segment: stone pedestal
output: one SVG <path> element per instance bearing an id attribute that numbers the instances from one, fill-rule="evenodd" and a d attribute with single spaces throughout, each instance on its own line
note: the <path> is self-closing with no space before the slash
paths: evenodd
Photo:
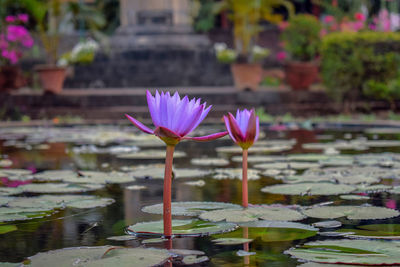
<path id="1" fill-rule="evenodd" d="M 189 48 L 210 45 L 207 36 L 195 34 L 192 30 L 190 11 L 190 0 L 120 0 L 120 15 L 121 25 L 112 39 L 112 45 L 113 49 L 122 50 L 137 48 L 144 48 L 155 47 L 160 48 L 164 47 L 183 48 Z"/>

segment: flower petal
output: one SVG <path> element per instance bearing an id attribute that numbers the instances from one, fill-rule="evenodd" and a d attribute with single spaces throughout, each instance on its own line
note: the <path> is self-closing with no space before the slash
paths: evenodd
<path id="1" fill-rule="evenodd" d="M 254 109 L 252 110 L 251 111 L 248 119 L 248 123 L 246 127 L 247 127 L 245 135 L 245 142 L 249 142 L 253 143 L 255 139 L 257 127 L 257 122 Z"/>
<path id="2" fill-rule="evenodd" d="M 210 135 L 198 137 L 186 137 L 182 138 L 185 139 L 197 141 L 209 141 L 217 139 L 222 137 L 228 134 L 228 133 L 226 130 L 225 132 L 221 132 L 212 134 Z"/>
<path id="3" fill-rule="evenodd" d="M 189 131 L 190 132 L 192 132 L 204 119 L 208 114 L 212 106 L 211 104 L 207 109 L 203 110 L 203 111 L 200 117 L 197 121 Z M 206 103 L 203 103 L 204 107 L 206 106 Z"/>
<path id="4" fill-rule="evenodd" d="M 187 123 L 180 133 L 182 137 L 190 133 L 193 128 L 200 118 L 204 110 L 204 105 L 200 105 L 191 113 L 189 119 L 188 117 Z"/>
<path id="5" fill-rule="evenodd" d="M 177 133 L 173 131 L 172 130 L 165 127 L 159 126 L 161 127 L 157 127 L 154 131 L 154 134 L 159 137 L 176 138 L 181 139 L 181 136 Z"/>
<path id="6" fill-rule="evenodd" d="M 254 141 L 255 143 L 258 139 L 259 135 L 259 118 L 260 117 L 256 116 L 256 135 Z"/>
<path id="7" fill-rule="evenodd" d="M 237 143 L 238 142 L 242 142 L 244 141 L 244 137 L 236 120 L 231 113 L 228 113 L 228 119 L 231 130 L 234 137 Z"/>
<path id="8" fill-rule="evenodd" d="M 156 127 L 158 127 L 160 123 L 159 121 L 159 117 L 157 113 L 158 112 L 158 108 L 157 108 L 155 99 L 152 95 L 148 89 L 146 92 L 147 101 L 149 110 L 153 123 Z"/>
<path id="9" fill-rule="evenodd" d="M 229 120 L 227 116 L 223 116 L 223 117 L 225 124 L 226 128 L 228 131 L 230 138 L 236 143 L 237 141 L 233 135 L 232 133 L 232 129 L 231 131 Z"/>
<path id="10" fill-rule="evenodd" d="M 127 114 L 124 115 L 139 129 L 144 132 L 149 134 L 153 134 L 154 132 L 146 126 L 137 120 Z"/>

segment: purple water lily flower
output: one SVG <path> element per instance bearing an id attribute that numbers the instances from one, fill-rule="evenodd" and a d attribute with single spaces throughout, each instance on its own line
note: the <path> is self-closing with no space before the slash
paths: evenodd
<path id="1" fill-rule="evenodd" d="M 164 141 L 168 145 L 176 145 L 180 140 L 187 139 L 198 141 L 210 141 L 225 136 L 228 132 L 222 132 L 200 137 L 187 137 L 203 120 L 207 115 L 211 108 L 211 106 L 206 108 L 206 103 L 200 104 L 200 99 L 193 98 L 190 102 L 187 96 L 186 96 L 181 99 L 177 91 L 172 97 L 168 91 L 167 93 L 161 92 L 161 95 L 157 90 L 154 97 L 147 89 L 146 95 L 149 109 L 152 120 L 156 128 L 152 130 L 137 120 L 127 114 L 126 117 L 138 128 L 142 131 L 149 134 L 154 134 Z"/>
<path id="2" fill-rule="evenodd" d="M 259 133 L 259 118 L 255 114 L 254 108 L 250 111 L 246 109 L 241 111 L 238 109 L 236 113 L 236 118 L 230 113 L 224 117 L 225 124 L 229 134 L 232 140 L 244 149 L 248 149 L 258 139 Z"/>
<path id="3" fill-rule="evenodd" d="M 223 117 L 225 122 L 226 127 L 230 136 L 232 140 L 242 148 L 242 206 L 246 208 L 248 207 L 248 186 L 247 171 L 248 165 L 247 161 L 248 155 L 248 148 L 251 147 L 258 138 L 259 134 L 259 118 L 255 114 L 254 108 L 250 111 L 246 109 L 241 111 L 238 109 L 236 114 L 236 118 L 230 113 L 226 116 Z"/>
<path id="4" fill-rule="evenodd" d="M 187 96 L 181 99 L 177 91 L 172 97 L 169 92 L 165 93 L 156 91 L 155 97 L 147 90 L 147 101 L 152 120 L 156 128 L 152 130 L 126 113 L 126 117 L 137 127 L 142 131 L 149 134 L 153 134 L 157 136 L 167 144 L 166 152 L 163 195 L 163 210 L 164 236 L 170 239 L 173 235 L 172 228 L 171 199 L 172 169 L 173 161 L 173 156 L 175 145 L 183 139 L 189 139 L 199 141 L 207 141 L 219 138 L 228 134 L 227 132 L 222 132 L 200 137 L 187 137 L 203 120 L 211 109 L 210 105 L 207 109 L 205 103 L 200 104 L 200 99 L 193 98 L 190 102 Z"/>

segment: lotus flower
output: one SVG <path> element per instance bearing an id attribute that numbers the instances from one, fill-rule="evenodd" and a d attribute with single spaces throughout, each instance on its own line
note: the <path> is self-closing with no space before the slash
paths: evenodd
<path id="1" fill-rule="evenodd" d="M 225 125 L 232 140 L 244 149 L 247 149 L 252 146 L 255 141 L 257 141 L 259 134 L 259 118 L 255 114 L 254 109 L 250 111 L 245 108 L 242 112 L 238 109 L 236 114 L 236 118 L 229 112 L 227 116 L 224 116 Z"/>
<path id="2" fill-rule="evenodd" d="M 210 141 L 225 136 L 228 132 L 222 132 L 200 137 L 187 137 L 203 120 L 207 115 L 211 108 L 211 106 L 206 108 L 206 103 L 200 104 L 200 99 L 193 98 L 190 102 L 187 96 L 186 96 L 181 99 L 177 91 L 172 97 L 168 91 L 167 93 L 161 92 L 161 96 L 157 90 L 154 97 L 148 90 L 147 93 L 147 100 L 150 113 L 153 122 L 156 128 L 152 130 L 132 117 L 126 114 L 126 117 L 138 128 L 142 131 L 149 134 L 154 134 L 164 141 L 168 145 L 175 145 L 184 139 L 188 139 L 198 141 Z"/>
<path id="3" fill-rule="evenodd" d="M 250 111 L 245 109 L 241 112 L 238 108 L 236 115 L 236 119 L 231 113 L 224 117 L 225 124 L 231 139 L 243 149 L 242 158 L 242 206 L 246 208 L 248 207 L 248 196 L 247 173 L 247 166 L 248 148 L 252 146 L 255 141 L 257 141 L 259 134 L 259 118 L 255 114 L 254 108 Z"/>
<path id="4" fill-rule="evenodd" d="M 203 120 L 211 109 L 210 105 L 207 109 L 205 103 L 200 104 L 200 99 L 193 99 L 189 101 L 187 96 L 181 99 L 177 91 L 172 97 L 168 91 L 167 93 L 161 92 L 161 96 L 158 91 L 153 97 L 147 90 L 147 100 L 150 113 L 153 122 L 156 128 L 152 130 L 126 113 L 126 117 L 138 128 L 142 131 L 149 134 L 153 134 L 157 136 L 166 143 L 167 147 L 166 154 L 164 179 L 163 206 L 164 236 L 168 238 L 172 236 L 171 196 L 172 173 L 173 155 L 175 145 L 184 139 L 200 141 L 207 141 L 216 139 L 226 135 L 228 132 L 222 132 L 200 137 L 187 137 Z"/>

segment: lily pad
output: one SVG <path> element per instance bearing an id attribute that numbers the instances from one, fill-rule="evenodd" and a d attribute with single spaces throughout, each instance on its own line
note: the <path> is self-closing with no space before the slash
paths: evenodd
<path id="1" fill-rule="evenodd" d="M 51 215 L 54 211 L 53 209 L 45 208 L 13 208 L 4 207 L 0 208 L 0 222 L 5 222 L 21 220 L 28 220 L 36 218 L 40 218 L 45 217 Z"/>
<path id="2" fill-rule="evenodd" d="M 323 174 L 319 175 L 315 174 L 306 174 L 308 173 L 300 175 L 293 175 L 285 177 L 283 180 L 286 183 L 298 183 L 321 182 L 330 182 L 342 184 L 356 185 L 357 184 L 370 184 L 379 182 L 381 180 L 378 178 L 365 175 L 345 175 L 347 176 L 337 175 Z"/>
<path id="3" fill-rule="evenodd" d="M 389 191 L 392 189 L 392 186 L 385 185 L 381 184 L 378 184 L 374 185 L 359 185 L 357 188 L 356 193 L 373 193 Z"/>
<path id="4" fill-rule="evenodd" d="M 51 171 L 47 171 L 34 175 L 35 179 L 43 181 L 61 181 L 69 183 L 91 183 L 96 184 L 119 183 L 126 183 L 136 181 L 131 175 L 125 173 L 119 172 L 109 172 L 87 171 L 83 171 L 75 172 L 68 170 L 53 170 Z"/>
<path id="5" fill-rule="evenodd" d="M 321 166 L 317 163 L 311 162 L 278 162 L 274 163 L 264 163 L 255 165 L 254 168 L 263 169 L 290 169 L 301 170 L 305 169 L 314 168 Z"/>
<path id="6" fill-rule="evenodd" d="M 165 159 L 166 154 L 166 150 L 142 150 L 137 152 L 131 153 L 126 153 L 117 155 L 117 158 L 124 159 L 139 159 L 143 160 L 146 159 L 150 160 L 161 159 Z M 186 156 L 186 153 L 182 151 L 175 151 L 174 154 L 174 158 L 181 158 Z"/>
<path id="7" fill-rule="evenodd" d="M 300 183 L 296 184 L 279 184 L 265 187 L 260 190 L 265 193 L 288 195 L 334 195 L 350 193 L 356 189 L 355 187 L 348 185 L 341 184 L 323 183 Z"/>
<path id="8" fill-rule="evenodd" d="M 248 153 L 260 153 L 277 152 L 286 151 L 291 149 L 293 145 L 283 145 L 275 144 L 277 145 L 265 146 L 253 146 L 249 148 Z M 220 153 L 241 153 L 242 151 L 241 147 L 237 146 L 227 146 L 225 147 L 218 147 L 217 146 L 216 151 Z"/>
<path id="9" fill-rule="evenodd" d="M 171 215 L 192 216 L 197 216 L 203 212 L 208 211 L 218 210 L 232 208 L 240 208 L 240 206 L 235 204 L 219 202 L 171 202 Z M 154 214 L 163 214 L 163 203 L 149 206 L 143 207 L 141 211 Z"/>
<path id="10" fill-rule="evenodd" d="M 57 183 L 41 183 L 37 184 L 29 184 L 23 185 L 19 187 L 24 191 L 22 192 L 37 193 L 76 193 L 99 190 L 105 186 L 101 184 L 79 184 Z"/>
<path id="11" fill-rule="evenodd" d="M 69 203 L 66 205 L 70 208 L 87 209 L 99 207 L 104 207 L 109 205 L 115 202 L 115 200 L 110 198 L 97 198 L 93 199 L 90 199 L 72 202 L 73 203 Z"/>
<path id="12" fill-rule="evenodd" d="M 32 179 L 32 173 L 30 170 L 20 169 L 1 169 L 0 172 L 0 177 L 6 177 L 10 180 L 12 181 L 17 180 L 24 181 Z"/>
<path id="13" fill-rule="evenodd" d="M 218 238 L 211 241 L 218 245 L 236 245 L 248 243 L 253 241 L 253 239 L 243 238 Z"/>
<path id="14" fill-rule="evenodd" d="M 21 194 L 23 192 L 21 188 L 17 187 L 16 188 L 10 187 L 0 187 L 0 195 L 5 196 Z"/>
<path id="15" fill-rule="evenodd" d="M 188 255 L 183 258 L 182 261 L 185 265 L 189 265 L 198 264 L 208 261 L 210 259 L 206 256 L 201 256 L 199 257 L 195 255 Z"/>
<path id="16" fill-rule="evenodd" d="M 332 220 L 328 220 L 330 221 L 324 221 L 313 223 L 312 225 L 316 227 L 323 228 L 337 228 L 342 226 L 342 223 L 338 221 Z"/>
<path id="17" fill-rule="evenodd" d="M 321 206 L 308 209 L 306 209 L 301 212 L 310 217 L 324 219 L 333 219 L 342 217 L 346 217 L 347 219 L 354 220 L 382 219 L 397 217 L 400 213 L 396 210 L 386 208 L 382 207 L 368 206 Z"/>
<path id="18" fill-rule="evenodd" d="M 228 232 L 236 229 L 237 225 L 232 223 L 214 222 L 209 222 L 198 220 L 172 220 L 172 229 L 173 235 L 180 236 L 198 236 L 209 235 L 217 233 Z M 150 222 L 138 223 L 128 227 L 127 230 L 132 234 L 155 235 L 163 235 L 163 221 L 154 221 Z"/>
<path id="19" fill-rule="evenodd" d="M 340 240 L 330 240 L 311 242 L 307 243 L 300 247 L 287 250 L 285 253 L 302 260 L 324 263 L 348 264 L 363 265 L 396 265 L 400 264 L 400 256 L 399 252 L 400 246 L 400 242 L 388 242 L 372 240 L 351 240 L 344 239 Z"/>
<path id="20" fill-rule="evenodd" d="M 359 195 L 341 195 L 340 198 L 346 200 L 369 200 L 370 198 L 371 197 Z"/>
<path id="21" fill-rule="evenodd" d="M 305 218 L 305 216 L 295 210 L 288 208 L 283 207 L 265 206 L 260 207 L 252 207 L 244 209 L 226 209 L 222 210 L 210 211 L 202 213 L 199 217 L 204 220 L 215 221 L 224 221 L 238 223 L 254 221 L 260 220 L 269 220 L 273 219 L 277 221 L 294 221 L 301 220 Z"/>
<path id="22" fill-rule="evenodd" d="M 204 180 L 195 180 L 197 181 L 193 181 L 185 182 L 186 185 L 194 186 L 198 187 L 202 187 L 206 184 Z"/>
<path id="23" fill-rule="evenodd" d="M 270 155 L 266 156 L 262 155 L 252 155 L 248 156 L 248 163 L 265 163 L 270 162 L 287 161 L 287 158 L 284 156 L 280 156 Z M 242 162 L 242 156 L 235 156 L 230 159 L 235 162 Z"/>
<path id="24" fill-rule="evenodd" d="M 326 160 L 330 158 L 332 156 L 321 154 L 317 154 L 310 153 L 306 154 L 292 154 L 287 156 L 288 160 L 292 161 L 296 161 L 313 162 L 318 162 L 321 160 Z"/>
<path id="25" fill-rule="evenodd" d="M 195 165 L 208 166 L 224 166 L 229 165 L 229 161 L 227 159 L 221 158 L 195 158 L 191 160 L 191 164 Z"/>
<path id="26" fill-rule="evenodd" d="M 168 251 L 156 249 L 136 248 L 124 248 L 108 246 L 102 246 L 100 247 L 78 247 L 61 249 L 47 252 L 39 253 L 29 258 L 30 262 L 29 266 L 35 267 L 48 266 L 117 266 L 135 266 L 144 267 L 162 264 L 165 261 L 170 257 Z"/>
<path id="27" fill-rule="evenodd" d="M 304 224 L 291 222 L 271 221 L 254 221 L 240 224 L 242 228 L 239 229 L 233 232 L 222 234 L 217 235 L 214 237 L 221 238 L 242 238 L 244 235 L 244 231 L 246 231 L 246 236 L 250 239 L 255 240 L 259 238 L 264 242 L 278 242 L 296 240 L 301 239 L 305 239 L 309 237 L 314 236 L 318 233 L 318 229 Z M 246 230 L 242 227 L 248 228 Z"/>
<path id="28" fill-rule="evenodd" d="M 15 231 L 18 229 L 17 226 L 13 225 L 0 225 L 0 234 L 5 234 L 10 232 Z"/>
<path id="29" fill-rule="evenodd" d="M 132 235 L 122 235 L 120 236 L 115 236 L 107 237 L 107 240 L 118 241 L 128 241 L 138 239 L 134 236 Z"/>
<path id="30" fill-rule="evenodd" d="M 351 229 L 340 229 L 336 232 L 350 232 L 344 236 L 349 237 L 356 238 L 379 239 L 400 239 L 400 224 L 372 224 L 368 225 L 360 225 L 355 228 Z"/>
<path id="31" fill-rule="evenodd" d="M 206 176 L 210 174 L 210 171 L 206 170 L 194 169 L 185 169 L 181 168 L 183 169 L 175 169 L 173 170 L 174 174 L 174 178 L 193 178 L 202 177 Z"/>
<path id="32" fill-rule="evenodd" d="M 0 159 L 0 167 L 8 167 L 12 165 L 13 163 L 11 160 L 7 159 Z"/>
<path id="33" fill-rule="evenodd" d="M 126 189 L 131 190 L 140 190 L 147 189 L 147 186 L 137 185 L 133 185 L 126 187 Z"/>
<path id="34" fill-rule="evenodd" d="M 242 179 L 242 169 L 240 168 L 226 168 L 224 169 L 220 168 L 222 169 L 217 169 L 215 170 L 215 174 L 212 176 L 213 178 L 218 180 L 227 179 Z M 252 169 L 248 169 L 248 180 L 257 180 L 260 178 L 258 170 Z"/>

